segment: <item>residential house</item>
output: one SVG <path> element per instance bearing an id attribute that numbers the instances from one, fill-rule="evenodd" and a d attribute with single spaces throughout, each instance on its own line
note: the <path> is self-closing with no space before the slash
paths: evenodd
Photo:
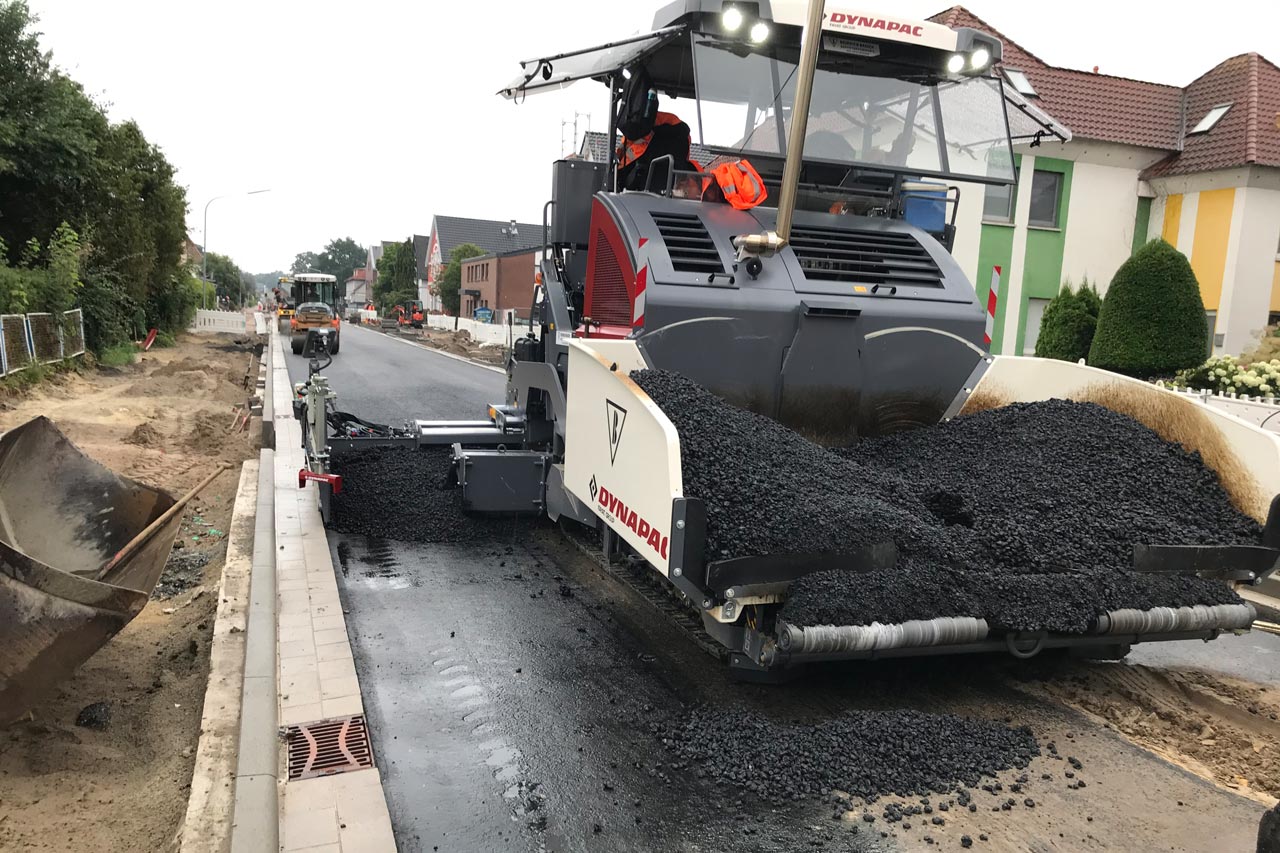
<path id="1" fill-rule="evenodd" d="M 993 350 L 1006 353 L 1032 353 L 1043 310 L 1066 278 L 1078 284 L 1086 277 L 1104 291 L 1119 266 L 1144 242 L 1161 236 L 1187 255 L 1199 281 L 1215 353 L 1240 353 L 1280 311 L 1280 68 L 1255 52 L 1226 59 L 1182 88 L 1050 65 L 959 5 L 932 18 L 951 27 L 974 27 L 997 35 L 1005 45 L 1001 72 L 1007 85 L 1071 132 L 1071 142 L 1021 139 L 1015 147 L 1019 183 L 1013 188 L 962 186 L 954 254 L 973 278 L 983 304 L 996 266 L 1000 269 L 1000 302 Z"/>
<path id="2" fill-rule="evenodd" d="M 509 316 L 527 320 L 530 313 L 540 248 L 512 250 L 504 253 L 491 253 L 464 261 L 461 270 L 462 274 L 460 316 L 473 317 L 477 309 L 484 308 L 492 310 L 492 323 L 506 323 Z"/>
<path id="3" fill-rule="evenodd" d="M 347 302 L 353 304 L 363 305 L 372 300 L 372 278 L 376 271 L 371 271 L 367 266 L 354 269 L 349 277 L 345 282 L 344 291 Z"/>
<path id="4" fill-rule="evenodd" d="M 542 245 L 543 235 L 541 224 L 520 223 L 515 220 L 487 220 L 437 215 L 433 217 L 431 232 L 425 257 L 425 273 L 426 289 L 423 300 L 429 310 L 441 310 L 439 296 L 434 287 L 456 246 L 471 243 L 491 254 L 505 254 L 515 251 L 532 249 Z"/>

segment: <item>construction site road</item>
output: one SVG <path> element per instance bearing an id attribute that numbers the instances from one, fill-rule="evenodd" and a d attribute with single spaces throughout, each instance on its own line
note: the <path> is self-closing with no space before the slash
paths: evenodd
<path id="1" fill-rule="evenodd" d="M 735 685 L 723 667 L 635 586 L 607 571 L 552 525 L 513 521 L 503 540 L 448 546 L 328 533 L 374 746 L 401 851 L 610 851 L 977 850 L 1252 850 L 1259 819 L 1270 799 L 1248 775 L 1280 739 L 1271 691 L 1220 684 L 1202 670 L 1275 684 L 1279 646 L 1260 633 L 1210 644 L 1171 644 L 1134 653 L 1140 664 L 1018 663 L 1004 656 L 863 664 L 813 672 L 787 685 Z M 888 797 L 869 805 L 831 797 L 780 805 L 720 786 L 663 746 L 662 736 L 693 705 L 746 710 L 775 720 L 820 723 L 851 709 L 913 709 L 995 719 L 1030 726 L 1045 753 L 1020 774 L 1016 769 L 973 795 L 973 811 L 944 796 L 932 816 L 903 818 L 890 804 L 919 805 L 920 800 Z M 325 372 L 343 410 L 386 423 L 418 418 L 474 418 L 504 392 L 502 375 L 348 325 L 340 353 Z M 1244 758 L 1222 767 L 1202 755 L 1191 761 L 1175 735 L 1189 727 L 1194 748 L 1208 751 L 1228 730 L 1246 739 Z M 761 765 L 759 774 L 785 792 L 792 768 Z M 305 380 L 306 360 L 286 355 L 292 381 Z"/>

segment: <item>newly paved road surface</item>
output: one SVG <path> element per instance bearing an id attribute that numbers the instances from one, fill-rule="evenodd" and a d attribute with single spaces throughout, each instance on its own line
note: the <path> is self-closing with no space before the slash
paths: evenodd
<path id="1" fill-rule="evenodd" d="M 961 834 L 991 837 L 973 849 L 1026 850 L 1129 849 L 1250 849 L 1261 807 L 1166 764 L 1062 706 L 1032 699 L 1014 688 L 1008 658 L 874 664 L 823 671 L 783 687 L 733 685 L 720 665 L 635 590 L 606 572 L 550 525 L 511 521 L 496 527 L 493 541 L 443 547 L 329 533 L 372 732 L 398 842 L 403 851 L 743 851 L 960 849 Z M 996 799 L 974 814 L 952 812 L 944 826 L 842 823 L 823 802 L 770 807 L 708 784 L 693 768 L 675 769 L 651 723 L 680 713 L 692 703 L 748 707 L 765 716 L 819 721 L 853 707 L 910 707 L 1013 719 L 1030 725 L 1042 741 L 1069 742 L 1090 787 L 1068 791 L 1060 764 L 1038 759 L 1027 791 L 1038 807 L 992 812 Z M 344 327 L 341 352 L 326 371 L 342 409 L 372 420 L 395 422 L 417 417 L 472 418 L 502 393 L 503 376 L 355 327 Z M 789 767 L 760 766 L 759 773 L 785 791 Z M 305 378 L 305 361 L 289 355 L 294 381 Z"/>
<path id="2" fill-rule="evenodd" d="M 323 373 L 339 394 L 339 408 L 371 421 L 396 425 L 412 419 L 483 419 L 485 404 L 502 401 L 505 393 L 505 374 L 500 371 L 457 360 L 399 338 L 365 327 L 343 324 L 340 351 Z M 286 356 L 291 377 L 295 383 L 307 379 L 307 359 L 292 354 L 286 346 Z"/>

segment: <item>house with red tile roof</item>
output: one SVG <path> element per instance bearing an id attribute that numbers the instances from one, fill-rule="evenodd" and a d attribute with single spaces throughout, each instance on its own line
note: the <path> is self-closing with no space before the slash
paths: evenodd
<path id="1" fill-rule="evenodd" d="M 994 346 L 1000 353 L 1032 353 L 1043 309 L 1065 280 L 1095 282 L 1102 291 L 1123 261 L 1148 240 L 1162 237 L 1188 256 L 1200 284 L 1215 353 L 1240 353 L 1268 323 L 1280 320 L 1280 68 L 1256 52 L 1226 59 L 1183 87 L 1052 66 L 962 6 L 951 7 L 931 19 L 952 27 L 973 27 L 996 35 L 1003 41 L 1003 62 L 998 70 L 1007 85 L 1072 133 L 1067 143 L 1047 137 L 1017 140 L 1015 148 L 1019 179 L 1016 187 L 964 187 L 954 254 L 972 275 L 983 300 L 994 270 L 999 267 L 1000 303 Z"/>

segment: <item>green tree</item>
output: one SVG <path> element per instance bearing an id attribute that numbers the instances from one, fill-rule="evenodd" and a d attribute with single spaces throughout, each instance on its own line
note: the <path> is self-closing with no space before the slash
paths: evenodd
<path id="1" fill-rule="evenodd" d="M 367 264 L 368 251 L 349 237 L 331 240 L 319 255 L 319 271 L 334 275 L 340 284 L 350 277 L 355 269 L 362 268 Z"/>
<path id="2" fill-rule="evenodd" d="M 308 251 L 299 253 L 296 255 L 290 269 L 291 273 L 295 274 L 311 272 L 322 272 L 319 268 L 319 255 L 313 252 Z"/>
<path id="3" fill-rule="evenodd" d="M 1069 282 L 1065 282 L 1060 291 L 1050 302 L 1043 315 L 1035 348 L 1036 357 L 1075 361 L 1087 358 L 1096 327 L 1097 317 L 1094 308 L 1097 295 L 1086 280 L 1078 293 L 1073 291 Z"/>
<path id="4" fill-rule="evenodd" d="M 402 243 L 388 244 L 377 263 L 378 274 L 374 286 L 375 301 L 385 313 L 391 306 L 403 302 L 417 299 L 417 289 L 415 277 L 416 267 L 411 239 Z"/>
<path id="5" fill-rule="evenodd" d="M 215 253 L 207 253 L 206 260 L 209 279 L 214 283 L 216 295 L 220 300 L 224 299 L 228 300 L 232 306 L 239 306 L 240 295 L 243 290 L 243 284 L 241 271 L 229 257 Z"/>
<path id="6" fill-rule="evenodd" d="M 12 306 L 23 301 L 67 305 L 67 298 L 83 300 L 87 335 L 94 328 L 99 347 L 121 342 L 110 337 L 127 334 L 120 312 L 130 313 L 129 322 L 173 331 L 187 324 L 194 306 L 192 278 L 180 267 L 186 210 L 185 191 L 175 183 L 173 167 L 132 121 L 113 125 L 103 110 L 41 50 L 33 16 L 23 0 L 0 0 L 0 212 L 0 299 Z M 34 254 L 27 247 L 47 245 L 48 249 Z"/>
<path id="7" fill-rule="evenodd" d="M 1142 378 L 1163 376 L 1200 364 L 1206 358 L 1208 326 L 1197 280 L 1186 257 L 1163 240 L 1154 240 L 1141 248 L 1118 270 L 1103 301 L 1097 329 L 1088 359 L 1091 365 Z"/>
<path id="8" fill-rule="evenodd" d="M 467 260 L 485 254 L 484 250 L 474 244 L 464 243 L 454 248 L 450 254 L 448 262 L 441 276 L 438 288 L 445 311 L 457 317 L 460 310 L 461 299 L 462 263 Z"/>
<path id="9" fill-rule="evenodd" d="M 291 267 L 291 273 L 315 272 L 334 275 L 340 285 L 348 279 L 356 268 L 362 268 L 367 264 L 368 252 L 350 237 L 331 239 L 320 253 L 308 251 L 297 254 Z"/>
<path id="10" fill-rule="evenodd" d="M 273 272 L 254 274 L 255 282 L 259 291 L 268 291 L 277 286 L 279 278 L 286 275 L 285 271 L 278 270 Z"/>

